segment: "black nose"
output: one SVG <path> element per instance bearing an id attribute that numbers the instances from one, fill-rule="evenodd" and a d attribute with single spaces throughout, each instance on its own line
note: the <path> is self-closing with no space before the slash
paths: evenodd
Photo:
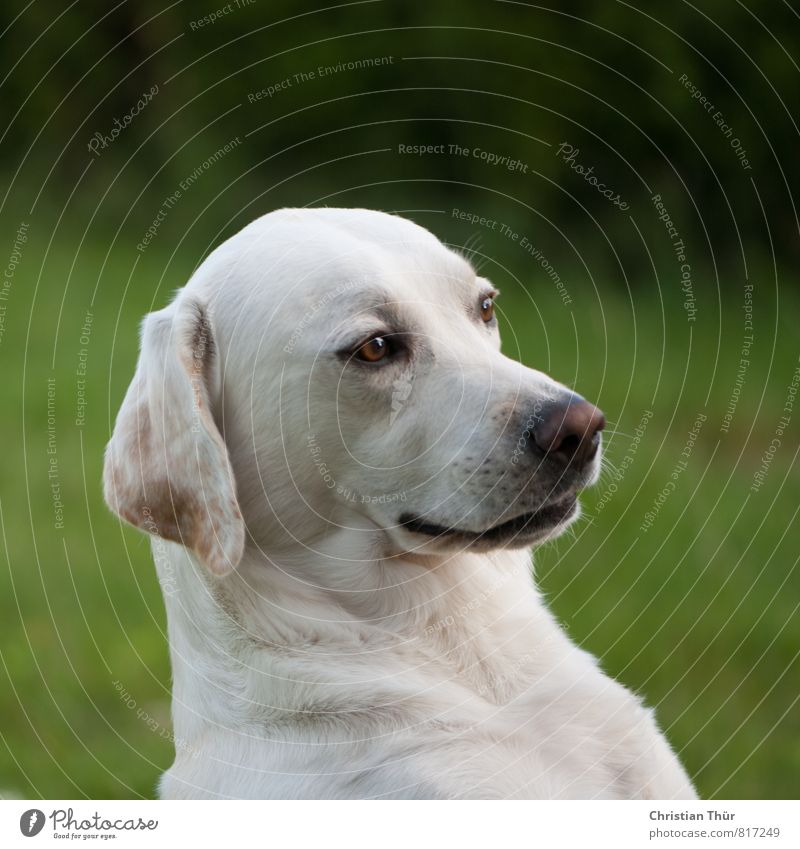
<path id="1" fill-rule="evenodd" d="M 601 410 L 574 393 L 564 401 L 549 404 L 540 416 L 534 430 L 534 439 L 537 446 L 548 455 L 556 455 L 579 470 L 595 457 L 599 443 L 599 433 L 605 426 L 605 417 Z"/>

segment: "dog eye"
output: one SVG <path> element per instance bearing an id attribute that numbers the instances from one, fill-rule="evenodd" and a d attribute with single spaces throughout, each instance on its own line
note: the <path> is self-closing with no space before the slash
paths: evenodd
<path id="1" fill-rule="evenodd" d="M 375 363 L 385 358 L 390 352 L 390 344 L 388 340 L 383 337 L 375 337 L 364 344 L 354 354 L 355 358 L 366 362 Z"/>
<path id="2" fill-rule="evenodd" d="M 494 299 L 490 296 L 485 296 L 480 303 L 480 313 L 484 322 L 488 323 L 494 318 Z"/>

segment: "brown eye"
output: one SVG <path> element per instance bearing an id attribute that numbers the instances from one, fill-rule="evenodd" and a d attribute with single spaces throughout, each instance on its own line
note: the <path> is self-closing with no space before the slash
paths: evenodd
<path id="1" fill-rule="evenodd" d="M 388 352 L 389 346 L 386 339 L 382 337 L 375 337 L 369 341 L 356 351 L 355 356 L 357 359 L 368 362 L 377 362 L 383 359 Z"/>
<path id="2" fill-rule="evenodd" d="M 494 302 L 493 298 L 487 296 L 481 300 L 480 307 L 480 311 L 483 321 L 487 323 L 491 321 L 494 316 Z"/>

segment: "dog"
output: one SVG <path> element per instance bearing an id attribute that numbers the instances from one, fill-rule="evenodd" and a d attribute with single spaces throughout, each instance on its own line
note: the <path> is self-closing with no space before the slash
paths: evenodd
<path id="1" fill-rule="evenodd" d="M 160 797 L 298 799 L 393 798 L 442 799 L 697 798 L 691 782 L 640 698 L 604 674 L 593 657 L 572 643 L 543 603 L 534 583 L 530 548 L 566 530 L 579 514 L 578 492 L 599 477 L 604 419 L 599 409 L 548 376 L 501 355 L 493 285 L 423 227 L 395 215 L 358 209 L 277 210 L 252 222 L 210 254 L 169 306 L 144 319 L 138 365 L 105 454 L 104 490 L 107 503 L 123 520 L 149 533 L 166 606 L 173 679 L 174 764 L 159 781 Z"/>

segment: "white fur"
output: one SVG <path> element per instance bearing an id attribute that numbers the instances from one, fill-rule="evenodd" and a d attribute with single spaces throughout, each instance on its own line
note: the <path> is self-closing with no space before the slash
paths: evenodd
<path id="1" fill-rule="evenodd" d="M 317 209 L 277 211 L 252 223 L 211 255 L 169 307 L 147 320 L 137 375 L 126 397 L 107 453 L 106 494 L 112 509 L 153 536 L 153 552 L 166 600 L 172 661 L 176 761 L 160 782 L 165 798 L 695 798 L 695 791 L 646 707 L 570 641 L 545 607 L 533 583 L 529 547 L 552 532 L 523 533 L 497 547 L 423 536 L 398 521 L 408 511 L 444 526 L 475 534 L 537 507 L 560 485 L 542 459 L 514 455 L 526 409 L 567 391 L 544 375 L 500 355 L 497 329 L 482 322 L 475 305 L 489 284 L 424 229 L 396 216 L 362 210 Z M 354 364 L 336 351 L 385 328 L 387 317 L 409 335 L 410 361 L 370 366 Z M 598 459 L 577 487 L 594 482 Z"/>

